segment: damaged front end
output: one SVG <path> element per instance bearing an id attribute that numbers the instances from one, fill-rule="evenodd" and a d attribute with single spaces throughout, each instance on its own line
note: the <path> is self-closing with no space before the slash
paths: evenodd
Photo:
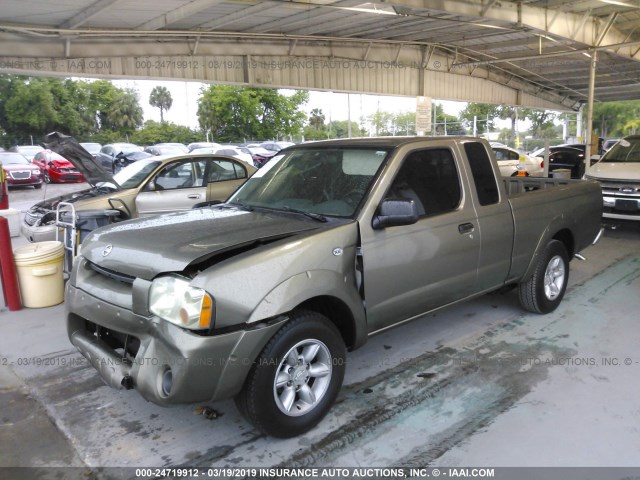
<path id="1" fill-rule="evenodd" d="M 94 187 L 92 188 L 44 200 L 35 204 L 25 213 L 22 225 L 22 234 L 31 242 L 37 242 L 55 240 L 56 236 L 56 210 L 61 202 L 74 204 L 77 202 L 91 199 L 114 192 L 114 189 L 109 187 Z"/>
<path id="2" fill-rule="evenodd" d="M 103 195 L 112 194 L 120 189 L 117 183 L 74 138 L 57 133 L 53 133 L 46 136 L 45 147 L 61 155 L 72 163 L 84 176 L 92 188 L 44 200 L 35 204 L 26 212 L 22 225 L 22 234 L 31 242 L 51 241 L 56 239 L 56 210 L 61 202 L 73 204 L 80 201 L 88 200 Z"/>

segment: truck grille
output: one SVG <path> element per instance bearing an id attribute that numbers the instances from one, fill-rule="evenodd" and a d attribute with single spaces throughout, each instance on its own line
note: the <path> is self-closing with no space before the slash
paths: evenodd
<path id="1" fill-rule="evenodd" d="M 96 264 L 91 262 L 87 262 L 88 266 L 95 272 L 110 279 L 115 280 L 119 282 L 129 284 L 133 284 L 135 280 L 135 277 L 120 273 L 101 267 Z"/>

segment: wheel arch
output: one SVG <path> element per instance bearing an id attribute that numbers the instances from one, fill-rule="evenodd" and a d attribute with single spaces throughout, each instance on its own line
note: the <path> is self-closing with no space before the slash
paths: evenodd
<path id="1" fill-rule="evenodd" d="M 567 227 L 557 232 L 552 238 L 553 240 L 557 240 L 563 243 L 567 251 L 568 256 L 570 261 L 572 259 L 575 253 L 575 242 L 573 234 Z"/>
<path id="2" fill-rule="evenodd" d="M 541 237 L 535 249 L 525 273 L 519 281 L 525 281 L 529 279 L 533 276 L 535 269 L 540 257 L 551 240 L 555 240 L 560 241 L 566 248 L 569 260 L 571 261 L 575 253 L 575 239 L 572 232 L 569 228 L 565 227 L 557 230 L 552 235 L 550 229 L 547 229 Z"/>
<path id="3" fill-rule="evenodd" d="M 329 295 L 324 295 L 311 298 L 298 305 L 294 310 L 302 309 L 307 310 L 314 311 L 324 316 L 335 325 L 344 340 L 346 347 L 350 350 L 358 345 L 356 321 L 349 307 L 340 299 Z"/>

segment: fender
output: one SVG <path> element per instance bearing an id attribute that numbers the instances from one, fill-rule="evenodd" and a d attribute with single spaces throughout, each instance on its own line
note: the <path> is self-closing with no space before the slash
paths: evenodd
<path id="1" fill-rule="evenodd" d="M 346 305 L 353 317 L 357 334 L 354 344 L 354 349 L 366 341 L 368 331 L 364 306 L 356 288 L 353 272 L 342 276 L 337 272 L 329 270 L 310 270 L 293 276 L 279 284 L 266 295 L 253 311 L 247 323 L 251 323 L 285 314 L 306 301 L 319 297 L 326 296 L 336 298 Z"/>
<path id="2" fill-rule="evenodd" d="M 532 277 L 533 275 L 539 259 L 547 245 L 554 237 L 559 232 L 566 229 L 571 232 L 563 213 L 555 217 L 545 229 L 540 236 L 537 244 L 536 245 L 534 253 L 524 274 L 519 280 L 520 282 L 525 281 Z M 571 247 L 567 249 L 571 260 Z"/>

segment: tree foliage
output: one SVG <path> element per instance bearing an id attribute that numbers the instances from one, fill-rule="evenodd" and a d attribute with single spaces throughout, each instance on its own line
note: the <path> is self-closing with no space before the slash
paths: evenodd
<path id="1" fill-rule="evenodd" d="M 633 132 L 634 121 L 640 118 L 640 100 L 635 100 L 631 101 L 626 101 L 598 103 L 594 105 L 593 124 L 594 133 L 606 138 L 625 136 Z"/>
<path id="2" fill-rule="evenodd" d="M 260 88 L 251 88 L 222 85 L 212 85 L 203 91 L 198 103 L 198 119 L 202 130 L 210 131 L 216 141 L 238 141 L 246 139 L 271 139 L 290 138 L 301 134 L 306 117 L 304 113 L 300 110 L 300 106 L 308 101 L 308 92 L 299 91 L 290 96 L 286 96 L 280 93 L 276 89 Z"/>
<path id="3" fill-rule="evenodd" d="M 149 99 L 149 104 L 152 106 L 160 109 L 161 122 L 164 122 L 164 118 L 163 114 L 165 110 L 169 110 L 172 105 L 172 99 L 171 95 L 169 91 L 166 87 L 162 86 L 157 86 L 152 89 Z"/>
<path id="4" fill-rule="evenodd" d="M 140 145 L 151 145 L 164 142 L 175 142 L 187 144 L 201 140 L 202 136 L 199 132 L 193 130 L 187 127 L 170 122 L 158 122 L 151 120 L 147 120 L 142 128 L 134 132 L 130 138 L 133 143 Z"/>
<path id="5" fill-rule="evenodd" d="M 136 92 L 115 87 L 111 82 L 101 80 L 90 82 L 67 79 L 32 77 L 7 75 L 0 78 L 0 142 L 6 146 L 23 143 L 40 142 L 43 136 L 53 131 L 71 135 L 81 140 L 112 141 L 123 139 L 142 125 L 142 109 L 139 104 Z"/>
<path id="6" fill-rule="evenodd" d="M 474 117 L 476 118 L 476 125 L 477 133 L 481 134 L 493 131 L 495 130 L 495 120 L 498 116 L 498 106 L 496 105 L 479 103 L 470 103 L 459 113 L 459 118 L 465 128 L 472 132 L 473 132 Z"/>

